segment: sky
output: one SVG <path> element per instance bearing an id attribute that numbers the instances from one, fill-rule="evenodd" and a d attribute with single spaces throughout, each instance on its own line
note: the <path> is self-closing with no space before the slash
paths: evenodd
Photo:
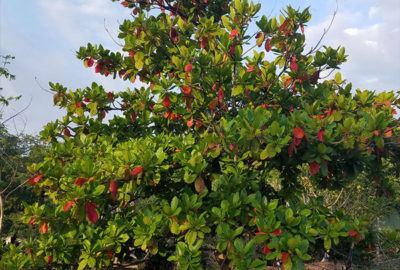
<path id="1" fill-rule="evenodd" d="M 94 81 L 103 85 L 107 91 L 122 91 L 133 84 L 121 80 L 117 80 L 94 73 L 93 69 L 86 69 L 81 61 L 75 58 L 75 52 L 87 43 L 100 44 L 114 52 L 121 49 L 111 38 L 117 39 L 119 24 L 130 17 L 129 9 L 123 8 L 119 3 L 108 0 L 21 0 L 17 1 L 0 0 L 0 55 L 12 55 L 16 57 L 8 67 L 9 71 L 16 75 L 16 80 L 10 81 L 0 78 L 0 86 L 3 96 L 23 95 L 21 99 L 3 110 L 1 118 L 5 119 L 29 105 L 27 109 L 7 124 L 11 133 L 38 134 L 47 123 L 62 117 L 65 113 L 53 105 L 52 96 L 41 88 L 49 89 L 48 82 L 59 82 L 69 89 L 85 88 Z M 400 0 L 252 0 L 263 4 L 259 14 L 270 17 L 279 15 L 281 9 L 288 5 L 302 9 L 310 6 L 312 18 L 305 29 L 307 49 L 315 45 L 330 22 L 338 4 L 338 11 L 332 26 L 323 41 L 323 45 L 335 47 L 344 46 L 348 55 L 348 62 L 343 65 L 341 71 L 343 78 L 352 83 L 354 88 L 382 91 L 400 91 Z"/>

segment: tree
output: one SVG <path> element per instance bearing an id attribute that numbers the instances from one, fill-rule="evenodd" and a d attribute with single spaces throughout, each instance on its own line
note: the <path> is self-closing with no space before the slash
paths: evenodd
<path id="1" fill-rule="evenodd" d="M 0 94 L 0 104 L 2 107 L 0 113 L 0 207 L 0 236 L 4 236 L 17 235 L 17 231 L 19 237 L 25 237 L 32 235 L 32 231 L 27 230 L 25 224 L 21 223 L 20 219 L 23 213 L 24 208 L 20 201 L 24 201 L 27 203 L 33 203 L 37 199 L 34 194 L 32 188 L 26 185 L 26 179 L 29 175 L 26 169 L 26 164 L 43 160 L 41 152 L 43 145 L 35 137 L 27 135 L 21 134 L 14 135 L 9 133 L 5 125 L 6 122 L 11 120 L 26 109 L 20 111 L 15 114 L 3 119 L 3 110 L 11 103 L 9 102 L 18 100 L 21 96 L 7 98 Z M 7 67 L 15 57 L 9 55 L 5 56 L 0 56 L 2 63 L 2 67 L 0 67 L 0 76 L 10 80 L 15 80 L 15 75 L 11 74 Z"/>
<path id="2" fill-rule="evenodd" d="M 51 199 L 52 205 L 27 204 L 25 221 L 38 229 L 41 235 L 37 240 L 28 242 L 18 249 L 12 246 L 2 258 L 2 267 L 58 267 L 99 268 L 112 265 L 146 264 L 150 268 L 166 269 L 176 264 L 181 269 L 219 268 L 226 264 L 236 269 L 264 269 L 267 264 L 279 262 L 287 269 L 302 269 L 313 251 L 338 245 L 344 240 L 350 240 L 349 251 L 365 238 L 367 223 L 360 219 L 350 217 L 342 211 L 330 211 L 319 198 L 301 196 L 307 192 L 302 177 L 307 176 L 314 189 L 335 190 L 346 186 L 361 173 L 369 176 L 378 196 L 396 196 L 382 171 L 384 158 L 391 164 L 399 163 L 399 121 L 394 116 L 400 100 L 393 92 L 375 93 L 369 90 L 352 92 L 352 86 L 337 72 L 334 79 L 321 79 L 320 74 L 337 70 L 347 57 L 344 48 L 316 47 L 308 53 L 304 51 L 304 28 L 312 16 L 307 9 L 300 11 L 287 6 L 279 20 L 263 16 L 255 22 L 259 30 L 249 34 L 249 28 L 261 6 L 244 0 L 156 1 L 121 1 L 122 6 L 132 9 L 132 20 L 126 20 L 121 24 L 119 38 L 124 41 L 123 52 L 111 52 L 102 46 L 89 44 L 79 49 L 77 56 L 88 67 L 94 67 L 96 73 L 134 82 L 138 79 L 147 86 L 119 92 L 108 92 L 95 82 L 89 87 L 72 91 L 59 84 L 50 84 L 54 97 L 54 104 L 67 110 L 65 117 L 47 125 L 40 134 L 50 147 L 44 162 L 30 166 L 31 177 L 28 183 Z M 266 61 L 266 55 L 274 55 L 274 61 Z M 155 16 L 148 12 L 153 9 L 161 10 Z"/>

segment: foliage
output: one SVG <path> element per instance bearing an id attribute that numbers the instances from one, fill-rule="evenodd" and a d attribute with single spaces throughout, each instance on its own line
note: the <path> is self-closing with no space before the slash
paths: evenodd
<path id="1" fill-rule="evenodd" d="M 0 66 L 0 78 L 3 77 L 10 80 L 15 80 L 15 75 L 9 72 L 9 71 L 6 66 L 12 62 L 9 61 L 15 59 L 15 57 L 10 55 L 5 56 L 1 55 L 0 56 L 2 66 Z M 7 106 L 11 100 L 17 100 L 22 96 L 12 97 L 6 98 L 1 95 L 0 96 L 0 103 L 1 105 L 5 105 Z M 0 88 L 1 91 L 3 89 L 1 88 Z"/>
<path id="2" fill-rule="evenodd" d="M 24 208 L 21 200 L 30 204 L 37 200 L 32 188 L 24 184 L 29 175 L 25 165 L 43 160 L 42 152 L 43 146 L 34 136 L 25 135 L 21 134 L 15 135 L 9 133 L 3 121 L 0 124 L 0 218 L 0 234 L 2 237 L 7 236 L 20 237 L 24 238 L 35 235 L 35 231 L 29 229 L 20 219 L 22 216 Z M 0 76 L 10 80 L 15 80 L 15 75 L 11 74 L 6 67 L 14 57 L 9 56 L 1 56 L 3 67 L 0 67 Z M 6 98 L 0 95 L 0 103 L 4 108 L 8 106 L 12 100 L 17 100 L 21 97 L 10 97 Z M 0 119 L 2 120 L 1 116 L 3 111 L 0 112 Z M 12 119 L 13 115 L 7 119 Z"/>
<path id="3" fill-rule="evenodd" d="M 328 250 L 346 240 L 358 245 L 364 241 L 367 223 L 361 218 L 352 218 L 341 210 L 326 208 L 321 197 L 301 198 L 306 193 L 303 176 L 305 169 L 310 183 L 315 190 L 347 188 L 359 174 L 367 175 L 378 195 L 396 196 L 384 175 L 382 157 L 395 167 L 399 162 L 399 122 L 394 116 L 400 100 L 393 92 L 376 93 L 366 90 L 352 92 L 352 87 L 337 72 L 334 79 L 322 80 L 320 74 L 338 69 L 347 58 L 344 48 L 324 47 L 320 50 L 304 51 L 304 28 L 312 16 L 307 9 L 300 11 L 288 6 L 279 19 L 262 17 L 256 22 L 258 33 L 249 33 L 249 28 L 261 6 L 244 0 L 226 1 L 131 1 L 120 2 L 124 6 L 132 9 L 133 19 L 121 23 L 119 38 L 124 40 L 123 53 L 110 51 L 100 46 L 88 45 L 79 49 L 77 57 L 100 74 L 134 82 L 138 78 L 145 86 L 116 93 L 107 91 L 95 82 L 89 87 L 72 91 L 59 84 L 50 84 L 54 93 L 54 104 L 67 111 L 65 117 L 47 125 L 40 135 L 51 146 L 44 161 L 29 167 L 32 177 L 27 182 L 50 199 L 52 203 L 26 205 L 24 221 L 39 229 L 40 237 L 17 251 L 12 246 L 0 262 L 3 268 L 54 267 L 100 268 L 106 266 L 158 261 L 165 269 L 170 261 L 183 269 L 199 269 L 205 266 L 205 253 L 212 251 L 226 264 L 236 269 L 264 269 L 267 263 L 280 261 L 285 269 L 304 269 L 303 262 L 311 259 L 310 253 L 321 248 Z M 279 183 L 269 180 L 277 172 L 279 176 Z M 148 13 L 153 7 L 161 10 L 160 14 Z M 28 259 L 18 258 L 25 249 Z M 274 55 L 274 60 L 268 62 L 265 57 Z"/>

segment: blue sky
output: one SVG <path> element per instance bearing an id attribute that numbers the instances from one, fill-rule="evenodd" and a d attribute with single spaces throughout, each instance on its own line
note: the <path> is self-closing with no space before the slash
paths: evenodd
<path id="1" fill-rule="evenodd" d="M 39 84 L 48 89 L 48 81 L 59 82 L 70 89 L 83 88 L 95 81 L 101 84 L 109 91 L 120 91 L 133 86 L 126 82 L 104 77 L 94 73 L 92 69 L 85 69 L 81 61 L 75 59 L 75 51 L 89 42 L 93 44 L 102 44 L 113 51 L 121 49 L 111 39 L 104 26 L 104 20 L 108 30 L 113 37 L 117 36 L 119 23 L 129 17 L 129 11 L 116 2 L 108 0 L 22 0 L 18 1 L 0 0 L 0 55 L 10 54 L 17 57 L 8 68 L 18 77 L 12 82 L 1 79 L 0 86 L 4 88 L 2 94 L 6 96 L 23 94 L 23 98 L 4 111 L 3 119 L 24 107 L 31 101 L 30 107 L 13 122 L 7 123 L 12 132 L 24 132 L 36 135 L 47 122 L 60 118 L 64 113 L 52 105 L 52 96 L 40 88 Z M 341 69 L 343 77 L 352 82 L 355 88 L 383 91 L 400 90 L 400 0 L 338 0 L 339 10 L 331 29 L 322 43 L 333 47 L 344 46 L 349 57 L 348 62 Z M 282 8 L 289 4 L 296 8 L 311 7 L 312 19 L 306 29 L 307 44 L 311 46 L 317 42 L 324 29 L 328 26 L 336 6 L 336 0 L 265 0 L 259 1 L 262 5 L 260 15 L 277 16 Z"/>

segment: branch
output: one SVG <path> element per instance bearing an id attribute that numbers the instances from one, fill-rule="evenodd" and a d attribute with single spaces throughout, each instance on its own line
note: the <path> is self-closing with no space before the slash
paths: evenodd
<path id="1" fill-rule="evenodd" d="M 325 36 L 329 31 L 332 25 L 338 11 L 339 6 L 338 5 L 338 1 L 336 0 L 336 8 L 333 14 L 332 18 L 328 27 L 329 28 L 325 28 L 321 37 L 315 46 L 316 47 L 311 47 L 311 49 L 306 55 L 306 56 L 312 54 L 310 53 L 314 53 L 317 50 L 320 45 L 320 44 Z"/>
<path id="2" fill-rule="evenodd" d="M 8 121 L 14 118 L 25 111 L 30 106 L 32 102 L 32 98 L 31 98 L 28 105 L 20 111 L 13 115 L 8 118 L 1 123 L 0 125 L 3 125 Z"/>
<path id="3" fill-rule="evenodd" d="M 106 26 L 106 20 L 104 17 L 104 28 L 111 39 L 112 39 L 115 44 L 121 47 L 124 47 L 122 44 L 117 42 L 113 37 Z"/>

